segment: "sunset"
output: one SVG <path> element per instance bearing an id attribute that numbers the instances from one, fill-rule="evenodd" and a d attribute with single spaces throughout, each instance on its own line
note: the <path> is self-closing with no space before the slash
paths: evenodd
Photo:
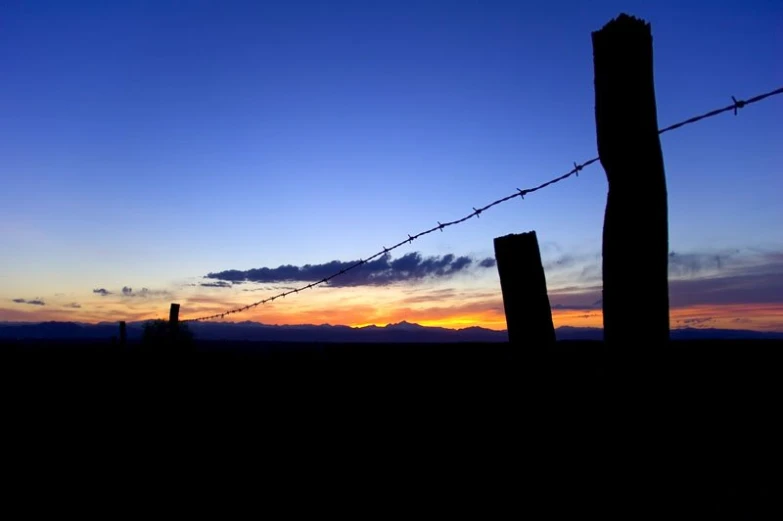
<path id="1" fill-rule="evenodd" d="M 560 17 L 561 6 L 473 5 L 361 6 L 327 11 L 309 3 L 210 2 L 143 4 L 122 2 L 78 7 L 61 2 L 6 3 L 0 9 L 3 25 L 0 139 L 0 234 L 1 248 L 0 321 L 132 322 L 167 317 L 170 302 L 179 302 L 183 321 L 246 307 L 292 288 L 303 288 L 434 225 L 456 220 L 497 199 L 554 178 L 596 155 L 590 34 L 622 9 L 637 9 L 655 28 L 655 86 L 661 127 L 780 85 L 780 10 L 770 4 L 748 11 L 739 4 L 699 9 L 644 3 L 567 4 L 579 15 Z M 464 222 L 421 237 L 325 283 L 221 318 L 225 322 L 256 321 L 267 324 L 387 325 L 404 321 L 448 328 L 507 328 L 492 238 L 537 230 L 555 327 L 602 327 L 601 248 L 607 184 L 601 164 L 592 164 L 577 176 L 524 198 L 513 199 Z M 694 327 L 783 331 L 783 246 L 781 232 L 782 96 L 661 137 L 668 188 L 671 328 Z"/>
<path id="2" fill-rule="evenodd" d="M 344 286 L 316 288 L 224 318 L 223 322 L 256 321 L 268 324 L 339 324 L 359 327 L 371 325 L 379 326 L 406 321 L 428 326 L 459 328 L 476 326 L 498 330 L 506 329 L 502 298 L 496 268 L 482 268 L 444 281 L 401 282 L 379 286 Z M 31 298 L 3 307 L 4 321 L 75 321 L 92 323 L 117 321 L 118 316 L 129 322 L 166 317 L 170 301 L 180 302 L 187 316 L 210 315 L 250 304 L 288 288 L 285 281 L 273 286 L 254 283 L 214 284 L 207 279 L 163 290 L 123 288 L 96 288 L 77 302 L 78 292 L 56 294 L 46 298 L 36 294 Z M 732 269 L 729 260 L 720 274 L 707 268 L 701 276 L 673 278 L 670 287 L 672 295 L 672 328 L 702 327 L 764 331 L 780 331 L 783 323 L 783 303 L 775 301 L 783 292 L 783 283 L 777 282 L 775 269 L 783 269 L 783 265 L 761 265 L 762 270 L 770 270 L 769 276 L 733 275 L 749 268 L 742 266 Z M 602 327 L 601 287 L 586 283 L 581 286 L 551 286 L 549 292 L 555 326 Z M 556 262 L 550 268 L 554 278 L 558 271 Z"/>
<path id="3" fill-rule="evenodd" d="M 180 515 L 227 489 L 274 514 L 279 488 L 325 517 L 338 498 L 370 520 L 408 506 L 407 517 L 574 519 L 779 519 L 779 405 L 783 344 L 783 2 L 763 0 L 328 0 L 3 0 L 0 7 L 0 359 L 8 497 L 26 499 L 25 506 L 98 506 L 104 518 L 151 501 L 164 517 L 169 498 Z M 219 519 L 231 512 L 221 500 Z"/>

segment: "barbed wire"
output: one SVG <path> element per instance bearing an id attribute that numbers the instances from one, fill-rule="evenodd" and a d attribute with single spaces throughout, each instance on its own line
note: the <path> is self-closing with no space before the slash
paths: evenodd
<path id="1" fill-rule="evenodd" d="M 442 231 L 446 228 L 460 224 L 475 217 L 479 218 L 482 213 L 496 206 L 516 198 L 524 199 L 526 195 L 534 193 L 571 177 L 578 176 L 581 171 L 599 161 L 599 157 L 595 157 L 580 164 L 574 163 L 574 167 L 566 173 L 534 187 L 525 189 L 519 189 L 515 192 L 478 208 L 474 207 L 472 212 L 459 219 L 442 223 L 436 220 L 437 225 L 413 235 L 408 234 L 406 239 L 400 241 L 390 247 L 386 247 L 374 254 L 315 282 L 274 295 L 247 305 L 232 309 L 220 313 L 180 321 L 183 322 L 196 322 L 224 318 L 229 315 L 243 312 L 256 307 L 327 283 L 331 280 L 370 262 L 420 238 L 436 231 Z M 746 100 L 738 100 L 732 95 L 732 104 L 684 120 L 659 130 L 658 135 L 731 111 L 736 115 L 740 109 L 776 95 L 783 94 L 783 87 L 752 97 Z"/>
<path id="2" fill-rule="evenodd" d="M 748 105 L 756 103 L 773 96 L 783 94 L 783 87 L 761 94 L 745 100 L 738 100 L 733 96 L 731 96 L 733 103 L 722 108 L 716 109 L 697 116 L 692 117 L 659 130 L 658 134 L 662 134 L 666 132 L 716 116 L 726 112 L 732 111 L 736 117 L 738 111 Z"/>

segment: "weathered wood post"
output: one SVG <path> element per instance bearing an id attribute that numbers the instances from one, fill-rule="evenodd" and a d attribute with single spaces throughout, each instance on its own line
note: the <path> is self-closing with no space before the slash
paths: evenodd
<path id="1" fill-rule="evenodd" d="M 126 345 L 127 335 L 126 322 L 124 321 L 120 321 L 119 324 L 119 340 L 120 346 L 124 347 Z"/>
<path id="2" fill-rule="evenodd" d="M 607 346 L 632 348 L 644 338 L 662 346 L 669 340 L 668 248 L 667 192 L 662 152 L 659 138 L 654 87 L 652 38 L 650 24 L 640 19 L 622 14 L 592 34 L 594 66 L 596 131 L 599 156 L 608 180 L 608 193 L 603 233 L 603 305 L 604 335 Z"/>
<path id="3" fill-rule="evenodd" d="M 555 342 L 555 334 L 547 292 L 545 276 L 535 231 L 525 233 L 508 235 L 494 239 L 494 246 L 504 304 L 509 339 L 511 343 L 519 345 L 530 345 L 535 347 L 551 345 Z"/>

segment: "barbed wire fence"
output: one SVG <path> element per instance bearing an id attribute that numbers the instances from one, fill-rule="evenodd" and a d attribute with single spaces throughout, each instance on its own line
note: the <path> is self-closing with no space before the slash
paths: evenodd
<path id="1" fill-rule="evenodd" d="M 459 219 L 442 223 L 437 220 L 437 225 L 413 235 L 408 234 L 406 238 L 389 247 L 385 247 L 374 254 L 315 282 L 310 283 L 243 306 L 227 310 L 223 312 L 195 318 L 181 320 L 181 322 L 197 322 L 224 318 L 229 315 L 243 312 L 278 299 L 326 284 L 333 279 L 341 276 L 395 250 L 420 238 L 437 231 L 443 231 L 447 228 L 461 224 L 473 218 L 479 218 L 482 213 L 494 207 L 516 198 L 523 199 L 527 195 L 537 192 L 574 176 L 578 177 L 581 171 L 599 161 L 599 157 L 595 157 L 579 164 L 575 163 L 573 168 L 566 173 L 534 187 L 525 189 L 517 188 L 515 192 L 492 202 L 481 207 L 473 207 L 470 213 Z M 660 129 L 657 134 L 662 134 L 732 111 L 736 117 L 740 109 L 777 95 L 783 94 L 783 87 L 771 91 L 751 97 L 745 100 L 739 100 L 732 96 L 732 104 L 684 120 Z"/>

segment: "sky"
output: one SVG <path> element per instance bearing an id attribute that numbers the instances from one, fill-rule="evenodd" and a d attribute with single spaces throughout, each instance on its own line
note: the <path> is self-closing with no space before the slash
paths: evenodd
<path id="1" fill-rule="evenodd" d="M 0 321 L 69 320 L 95 322 L 166 317 L 170 302 L 179 302 L 185 319 L 235 308 L 320 279 L 326 271 L 369 256 L 419 231 L 459 218 L 492 201 L 567 172 L 574 164 L 596 156 L 591 33 L 622 12 L 646 19 L 652 26 L 658 123 L 662 126 L 783 86 L 783 4 L 776 1 L 643 2 L 359 1 L 35 1 L 5 0 L 0 13 Z M 280 324 L 315 323 L 362 325 L 407 321 L 440 326 L 506 328 L 492 239 L 535 229 L 541 247 L 555 326 L 601 326 L 600 291 L 601 236 L 607 185 L 600 163 L 582 173 L 523 199 L 513 199 L 462 224 L 418 239 L 352 276 L 228 317 Z M 783 95 L 661 136 L 669 199 L 671 327 L 720 327 L 783 331 L 783 176 Z"/>

